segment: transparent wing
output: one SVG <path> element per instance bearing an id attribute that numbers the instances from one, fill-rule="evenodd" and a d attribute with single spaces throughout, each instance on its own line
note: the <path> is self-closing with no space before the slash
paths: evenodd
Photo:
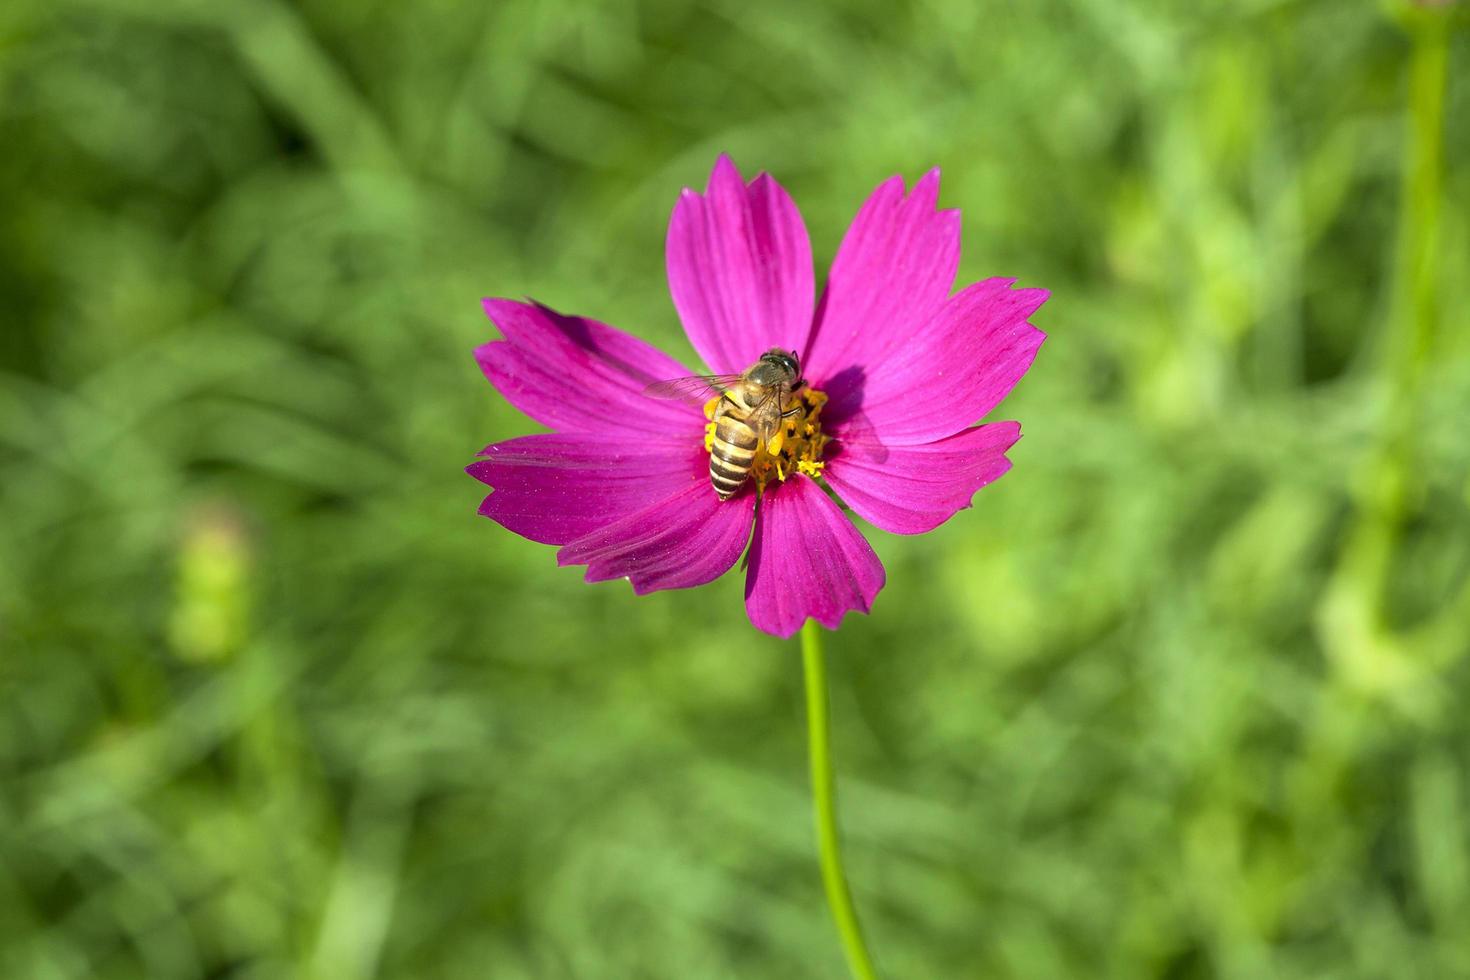
<path id="1" fill-rule="evenodd" d="M 730 375 L 699 375 L 666 380 L 653 383 L 645 387 L 642 392 L 645 396 L 662 399 L 704 399 L 713 394 L 721 394 L 741 380 L 740 374 Z"/>
<path id="2" fill-rule="evenodd" d="M 767 388 L 760 399 L 752 407 L 746 421 L 755 432 L 761 443 L 768 442 L 780 427 L 782 410 L 787 401 L 789 387 L 785 385 L 774 385 Z"/>

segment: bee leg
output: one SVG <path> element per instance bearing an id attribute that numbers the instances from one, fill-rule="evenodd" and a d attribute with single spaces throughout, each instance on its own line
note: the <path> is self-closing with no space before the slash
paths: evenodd
<path id="1" fill-rule="evenodd" d="M 786 435 L 784 427 L 781 427 L 767 440 L 766 449 L 767 454 L 772 457 L 778 457 L 783 446 Z"/>

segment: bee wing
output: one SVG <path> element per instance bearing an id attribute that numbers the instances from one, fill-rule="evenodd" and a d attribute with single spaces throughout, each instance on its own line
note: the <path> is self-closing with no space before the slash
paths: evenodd
<path id="1" fill-rule="evenodd" d="M 775 434 L 780 427 L 782 410 L 787 400 L 789 386 L 782 384 L 768 387 L 760 399 L 752 407 L 746 421 L 756 433 L 760 442 L 765 443 Z"/>
<path id="2" fill-rule="evenodd" d="M 701 400 L 708 398 L 712 394 L 721 394 L 741 380 L 741 375 L 699 375 L 665 380 L 650 384 L 643 389 L 643 395 L 653 398 L 666 399 Z"/>

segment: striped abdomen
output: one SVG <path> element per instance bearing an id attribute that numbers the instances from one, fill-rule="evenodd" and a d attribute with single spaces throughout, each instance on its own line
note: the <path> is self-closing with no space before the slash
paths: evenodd
<path id="1" fill-rule="evenodd" d="M 756 430 L 745 421 L 749 411 L 737 391 L 725 392 L 714 412 L 715 428 L 710 457 L 710 477 L 712 485 L 721 500 L 727 499 L 735 493 L 750 475 L 759 440 Z"/>

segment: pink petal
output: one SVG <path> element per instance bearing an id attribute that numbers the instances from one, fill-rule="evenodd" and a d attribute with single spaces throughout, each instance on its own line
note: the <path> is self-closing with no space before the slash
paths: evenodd
<path id="1" fill-rule="evenodd" d="M 747 492 L 722 503 L 709 485 L 706 472 L 703 481 L 572 542 L 557 552 L 559 565 L 588 564 L 586 579 L 589 583 L 627 576 L 637 594 L 666 589 L 693 587 L 710 582 L 731 568 L 747 546 L 753 517 L 755 495 Z"/>
<path id="2" fill-rule="evenodd" d="M 922 445 L 963 431 L 996 407 L 1026 372 L 1046 335 L 1026 321 L 1049 297 L 1046 289 L 1010 289 L 1013 279 L 992 279 L 971 285 L 949 299 L 906 344 L 901 345 L 880 364 L 869 365 L 862 383 L 861 420 L 885 446 Z M 836 411 L 833 420 L 838 423 L 846 412 Z"/>
<path id="3" fill-rule="evenodd" d="M 770 347 L 800 351 L 805 348 L 813 310 L 814 280 L 809 240 L 801 216 L 790 196 L 765 172 L 747 185 L 728 156 L 720 155 L 703 196 L 685 188 L 675 207 L 668 232 L 666 256 L 671 295 L 691 342 L 714 373 L 734 373 L 747 369 Z"/>
<path id="4" fill-rule="evenodd" d="M 896 175 L 878 186 L 861 207 L 848 230 L 834 260 L 803 364 L 809 382 L 832 397 L 834 413 L 860 387 L 863 373 L 875 370 L 893 349 L 909 341 L 915 333 L 944 302 L 952 288 L 960 256 L 960 212 L 936 209 L 940 178 L 937 168 L 924 176 L 905 197 L 904 179 Z"/>
<path id="5" fill-rule="evenodd" d="M 480 454 L 485 457 L 466 468 L 468 473 L 494 489 L 478 512 L 520 535 L 541 543 L 561 546 L 697 484 L 708 488 L 708 456 L 698 443 L 686 440 L 628 442 L 584 435 L 539 434 L 517 438 L 486 447 Z"/>
<path id="6" fill-rule="evenodd" d="M 926 533 L 948 520 L 957 510 L 970 507 L 973 494 L 1008 471 L 1011 464 L 1004 454 L 1020 437 L 1020 424 L 1007 421 L 972 428 L 945 439 L 924 445 L 887 447 L 872 442 L 840 439 L 837 455 L 829 460 L 823 473 L 829 485 L 852 509 L 874 525 L 896 534 Z"/>
<path id="7" fill-rule="evenodd" d="M 829 629 L 836 629 L 848 609 L 867 612 L 885 580 L 883 566 L 863 536 L 814 481 L 798 475 L 764 494 L 750 553 L 746 587 L 746 609 L 751 622 L 762 631 L 787 638 L 796 632 L 807 618 L 814 618 Z"/>
<path id="8" fill-rule="evenodd" d="M 542 305 L 502 299 L 485 299 L 482 306 L 507 339 L 484 344 L 475 351 L 485 376 L 516 408 L 552 429 L 607 436 L 610 426 L 661 435 L 686 431 L 696 434 L 702 423 L 698 409 L 685 402 L 652 399 L 641 393 L 650 382 L 689 375 L 690 371 L 677 361 L 644 342 L 598 321 L 561 314 Z"/>

